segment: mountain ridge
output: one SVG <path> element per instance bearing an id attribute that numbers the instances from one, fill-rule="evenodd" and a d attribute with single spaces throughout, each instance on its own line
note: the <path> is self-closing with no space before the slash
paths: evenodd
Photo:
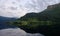
<path id="1" fill-rule="evenodd" d="M 13 25 L 15 25 L 29 33 L 40 33 L 46 36 L 59 36 L 60 34 L 59 35 L 60 29 L 60 16 L 59 18 L 60 14 L 60 4 L 56 4 L 57 7 L 56 8 L 54 4 L 51 9 L 50 7 L 49 7 L 43 11 L 39 13 L 29 13 L 24 16 L 20 18 L 14 22 L 10 23 Z M 59 7 L 58 8 L 58 6 L 59 6 Z M 24 23 L 23 24 L 23 22 L 24 22 Z"/>

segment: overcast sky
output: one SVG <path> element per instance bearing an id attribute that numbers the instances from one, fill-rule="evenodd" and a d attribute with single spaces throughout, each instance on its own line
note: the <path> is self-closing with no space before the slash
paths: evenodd
<path id="1" fill-rule="evenodd" d="M 26 14 L 27 13 L 34 12 L 38 12 L 43 10 L 46 9 L 47 6 L 50 5 L 55 4 L 60 2 L 60 0 L 0 0 L 0 16 L 9 17 L 20 17 Z"/>

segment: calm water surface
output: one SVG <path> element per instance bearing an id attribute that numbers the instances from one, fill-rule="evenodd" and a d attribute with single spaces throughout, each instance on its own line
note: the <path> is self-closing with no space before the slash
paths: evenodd
<path id="1" fill-rule="evenodd" d="M 0 24 L 0 36 L 44 36 L 44 35 L 37 33 L 33 34 L 27 33 L 23 30 L 17 27 L 10 25 L 4 24 Z"/>

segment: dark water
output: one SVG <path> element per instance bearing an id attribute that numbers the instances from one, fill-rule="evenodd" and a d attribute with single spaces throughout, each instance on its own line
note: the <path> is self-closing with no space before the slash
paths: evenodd
<path id="1" fill-rule="evenodd" d="M 11 28 L 16 28 L 16 26 L 12 25 L 4 24 L 0 24 L 0 29 L 4 29 Z"/>
<path id="2" fill-rule="evenodd" d="M 0 24 L 0 36 L 44 36 L 44 35 L 37 33 L 33 34 L 27 33 L 23 30 L 15 26 L 11 25 L 4 24 Z"/>

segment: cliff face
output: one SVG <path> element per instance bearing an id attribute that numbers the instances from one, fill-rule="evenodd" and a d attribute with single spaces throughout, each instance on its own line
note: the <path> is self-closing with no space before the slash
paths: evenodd
<path id="1" fill-rule="evenodd" d="M 48 6 L 47 9 L 51 9 L 60 8 L 60 2 L 59 4 L 51 5 Z"/>

